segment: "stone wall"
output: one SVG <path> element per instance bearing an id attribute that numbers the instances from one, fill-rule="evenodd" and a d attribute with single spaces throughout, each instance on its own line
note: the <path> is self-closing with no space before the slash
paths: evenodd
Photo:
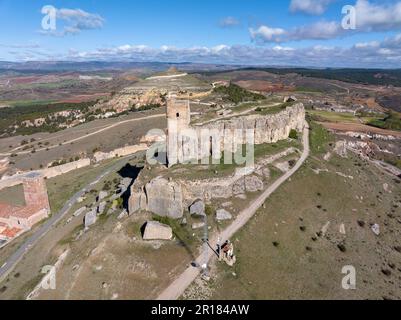
<path id="1" fill-rule="evenodd" d="M 140 145 L 136 145 L 128 146 L 116 149 L 108 153 L 100 152 L 96 152 L 94 155 L 94 160 L 95 162 L 99 162 L 117 157 L 121 157 L 126 156 L 137 153 L 137 152 L 147 150 L 149 145 L 145 144 L 138 144 Z"/>
<path id="2" fill-rule="evenodd" d="M 275 114 L 234 117 L 228 120 L 220 120 L 205 125 L 193 127 L 186 127 L 182 121 L 176 119 L 175 122 L 170 120 L 171 116 L 176 114 L 182 117 L 182 112 L 180 113 L 177 108 L 169 104 L 167 113 L 169 124 L 168 149 L 168 158 L 169 166 L 196 158 L 199 160 L 206 158 L 215 157 L 220 157 L 222 151 L 236 152 L 239 146 L 247 143 L 247 133 L 251 133 L 254 137 L 254 142 L 256 145 L 268 143 L 275 143 L 281 140 L 285 140 L 289 137 L 291 130 L 302 131 L 305 124 L 305 109 L 303 104 L 299 103 Z M 175 123 L 176 128 L 172 128 Z"/>
<path id="3" fill-rule="evenodd" d="M 251 168 L 239 168 L 231 176 L 220 178 L 197 180 L 188 180 L 182 179 L 175 181 L 167 180 L 162 177 L 158 177 L 152 180 L 148 183 L 144 182 L 144 178 L 139 177 L 131 187 L 131 195 L 129 201 L 129 213 L 132 214 L 138 211 L 142 210 L 151 212 L 160 216 L 166 216 L 175 219 L 183 217 L 184 210 L 198 199 L 209 201 L 213 199 L 224 199 L 242 195 L 248 192 L 252 193 L 262 191 L 270 177 L 270 171 L 268 166 L 278 160 L 293 154 L 300 154 L 299 150 L 291 147 L 277 154 L 263 158 Z"/>
<path id="4" fill-rule="evenodd" d="M 48 179 L 53 178 L 57 176 L 65 174 L 69 172 L 89 166 L 91 164 L 91 160 L 89 158 L 85 158 L 77 161 L 54 167 L 44 169 L 36 171 L 22 173 L 7 177 L 3 177 L 0 181 L 0 190 L 20 184 L 24 178 L 31 173 L 38 173 L 44 177 Z"/>

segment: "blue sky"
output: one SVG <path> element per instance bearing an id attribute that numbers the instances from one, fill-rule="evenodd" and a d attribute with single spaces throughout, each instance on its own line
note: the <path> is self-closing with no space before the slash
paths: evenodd
<path id="1" fill-rule="evenodd" d="M 78 1 L 0 0 L 0 60 L 17 61 L 42 60 L 117 60 L 232 63 L 278 65 L 389 67 L 401 67 L 401 22 L 401 1 L 349 0 L 186 0 L 84 0 Z M 344 30 L 341 26 L 343 5 L 352 5 L 356 8 L 357 30 Z M 44 15 L 40 10 L 46 5 L 52 5 L 57 11 L 57 30 L 43 30 L 41 25 Z"/>

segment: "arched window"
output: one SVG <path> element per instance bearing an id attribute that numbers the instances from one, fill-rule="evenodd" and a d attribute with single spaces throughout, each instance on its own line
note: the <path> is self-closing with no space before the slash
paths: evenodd
<path id="1" fill-rule="evenodd" d="M 178 113 L 176 113 L 176 117 L 179 118 L 180 116 L 180 114 Z"/>

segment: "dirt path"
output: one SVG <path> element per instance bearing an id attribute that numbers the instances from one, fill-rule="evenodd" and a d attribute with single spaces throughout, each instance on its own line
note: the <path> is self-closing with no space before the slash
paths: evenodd
<path id="1" fill-rule="evenodd" d="M 269 187 L 266 191 L 250 204 L 250 206 L 239 214 L 235 221 L 225 230 L 219 235 L 222 243 L 229 239 L 237 232 L 252 218 L 259 208 L 263 205 L 267 198 L 294 174 L 299 170 L 309 156 L 310 152 L 309 141 L 309 127 L 306 122 L 303 137 L 303 141 L 304 149 L 301 157 L 295 166 L 289 171 L 282 176 Z M 177 300 L 185 291 L 190 285 L 199 275 L 201 270 L 198 268 L 192 267 L 188 267 L 175 281 L 158 296 L 157 300 Z M 205 255 L 201 254 L 196 260 L 196 265 L 203 265 L 205 262 Z M 215 256 L 213 251 L 209 250 L 207 258 L 208 262 Z M 217 244 L 217 237 L 215 237 L 209 242 L 212 244 Z"/>

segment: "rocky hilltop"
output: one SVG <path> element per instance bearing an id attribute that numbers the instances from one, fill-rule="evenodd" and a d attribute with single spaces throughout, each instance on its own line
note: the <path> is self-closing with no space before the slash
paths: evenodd
<path id="1" fill-rule="evenodd" d="M 167 96 L 169 92 L 173 92 L 177 94 L 177 96 L 194 97 L 210 92 L 212 86 L 199 80 L 194 76 L 171 69 L 164 73 L 158 74 L 140 81 L 134 85 L 126 88 L 112 97 L 108 102 L 101 102 L 94 107 L 106 110 L 114 110 L 117 112 L 122 112 L 134 108 L 138 109 L 147 105 L 165 105 Z"/>
<path id="2" fill-rule="evenodd" d="M 175 219 L 181 218 L 184 213 L 184 209 L 197 197 L 203 200 L 213 198 L 227 198 L 246 191 L 253 192 L 262 190 L 264 186 L 263 180 L 269 177 L 269 173 L 265 170 L 266 163 L 275 161 L 277 157 L 273 157 L 258 169 L 258 175 L 252 175 L 252 172 L 243 174 L 237 174 L 230 178 L 223 181 L 197 181 L 193 183 L 188 183 L 188 181 L 176 181 L 159 176 L 149 182 L 149 176 L 145 178 L 140 176 L 131 187 L 131 196 L 129 200 L 129 212 L 132 214 L 140 210 L 149 211 L 160 216 L 166 216 Z M 256 144 L 274 143 L 288 138 L 290 134 L 291 130 L 303 131 L 305 124 L 305 110 L 303 104 L 299 103 L 276 114 L 258 115 L 253 115 L 218 121 L 212 124 L 196 127 L 200 130 L 206 127 L 219 130 L 222 138 L 225 130 L 250 129 L 255 130 Z M 281 154 L 280 157 L 287 155 L 295 151 L 289 148 L 285 154 Z M 223 144 L 225 139 L 221 139 Z M 210 154 L 204 156 L 210 157 Z"/>

